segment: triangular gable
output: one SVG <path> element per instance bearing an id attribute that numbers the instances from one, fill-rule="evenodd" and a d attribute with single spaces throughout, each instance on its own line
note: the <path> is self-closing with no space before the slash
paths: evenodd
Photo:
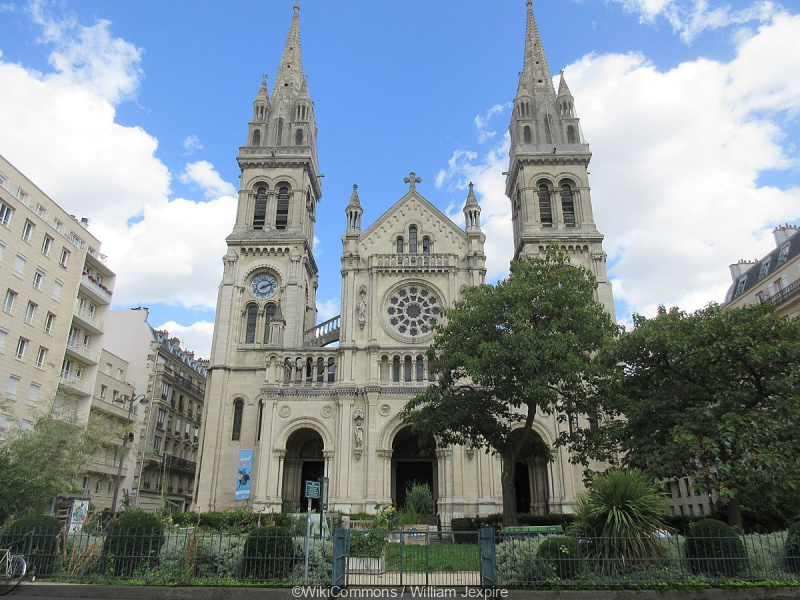
<path id="1" fill-rule="evenodd" d="M 405 231 L 407 222 L 412 220 L 418 223 L 421 228 L 421 234 L 426 231 L 435 235 L 440 248 L 442 243 L 450 244 L 452 249 L 466 249 L 467 243 L 467 233 L 462 229 L 427 199 L 415 191 L 410 191 L 393 205 L 362 233 L 359 239 L 360 245 L 364 250 L 387 241 L 386 251 L 389 252 L 388 240 L 398 233 Z"/>

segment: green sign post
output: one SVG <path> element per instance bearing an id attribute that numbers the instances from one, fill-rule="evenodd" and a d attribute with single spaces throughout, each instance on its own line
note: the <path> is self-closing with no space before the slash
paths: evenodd
<path id="1" fill-rule="evenodd" d="M 305 480 L 305 495 L 309 500 L 309 513 L 311 504 L 310 499 L 319 499 L 321 496 L 321 483 L 318 481 Z"/>
<path id="2" fill-rule="evenodd" d="M 308 579 L 308 571 L 309 549 L 311 525 L 311 511 L 312 499 L 319 499 L 321 495 L 321 483 L 318 481 L 305 480 L 305 495 L 308 500 L 307 509 L 307 520 L 305 544 L 304 580 L 306 583 Z"/>

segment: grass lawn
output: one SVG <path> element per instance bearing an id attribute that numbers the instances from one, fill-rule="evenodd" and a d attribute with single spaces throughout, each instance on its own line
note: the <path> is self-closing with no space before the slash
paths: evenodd
<path id="1" fill-rule="evenodd" d="M 463 571 L 479 571 L 480 564 L 479 551 L 477 545 L 410 545 L 388 544 L 386 569 L 399 571 L 402 563 L 402 571 L 425 571 L 427 563 L 427 571 L 442 571 L 446 572 Z"/>

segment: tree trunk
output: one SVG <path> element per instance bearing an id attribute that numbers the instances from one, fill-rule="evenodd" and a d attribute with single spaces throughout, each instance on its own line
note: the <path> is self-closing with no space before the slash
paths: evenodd
<path id="1" fill-rule="evenodd" d="M 503 504 L 503 526 L 516 526 L 518 523 L 516 503 L 515 470 L 515 458 L 512 453 L 507 454 L 501 454 L 502 461 L 501 484 Z"/>
<path id="2" fill-rule="evenodd" d="M 738 494 L 730 499 L 727 504 L 727 515 L 728 525 L 736 527 L 740 534 L 743 533 L 742 517 L 740 500 Z"/>

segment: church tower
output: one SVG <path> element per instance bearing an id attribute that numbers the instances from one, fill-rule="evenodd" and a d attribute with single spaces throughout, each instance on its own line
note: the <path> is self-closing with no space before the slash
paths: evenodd
<path id="1" fill-rule="evenodd" d="M 588 167 L 591 157 L 589 146 L 583 139 L 572 96 L 562 71 L 557 93 L 555 89 L 532 8 L 532 0 L 528 0 L 524 64 L 521 72 L 509 130 L 510 136 L 509 166 L 506 182 L 506 193 L 512 204 L 514 259 L 519 260 L 542 255 L 549 244 L 555 243 L 568 253 L 573 263 L 582 265 L 593 273 L 598 283 L 597 298 L 613 318 L 615 314 L 611 286 L 606 270 L 606 255 L 602 248 L 603 236 L 598 232 L 594 222 L 588 177 Z"/>
<path id="2" fill-rule="evenodd" d="M 302 65 L 299 23 L 299 5 L 295 4 L 292 20 L 271 97 L 265 76 L 254 101 L 245 144 L 240 148 L 237 160 L 242 173 L 234 229 L 226 239 L 228 251 L 224 259 L 223 279 L 219 290 L 207 388 L 209 403 L 204 421 L 204 441 L 196 503 L 201 507 L 212 506 L 221 453 L 221 448 L 241 438 L 245 417 L 256 411 L 261 420 L 263 406 L 254 406 L 259 386 L 263 381 L 267 353 L 272 350 L 303 347 L 304 333 L 316 325 L 316 294 L 318 271 L 313 254 L 316 206 L 321 197 L 317 150 L 317 129 L 313 107 Z"/>

